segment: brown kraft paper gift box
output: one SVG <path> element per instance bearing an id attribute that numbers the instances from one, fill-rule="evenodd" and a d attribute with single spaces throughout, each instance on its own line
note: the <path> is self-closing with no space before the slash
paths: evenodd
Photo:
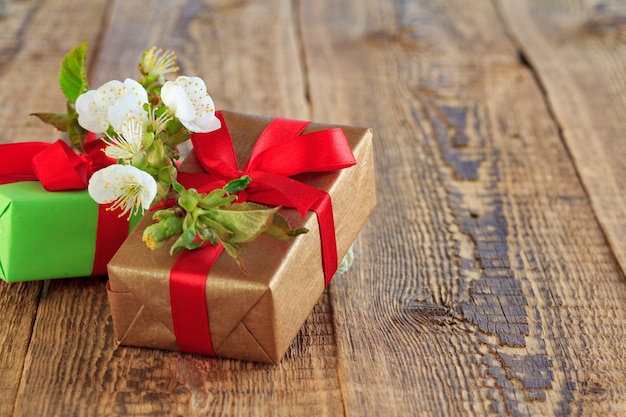
<path id="1" fill-rule="evenodd" d="M 295 209 L 282 208 L 281 213 L 288 218 L 292 226 L 309 228 L 309 232 L 285 243 L 263 235 L 248 245 L 243 257 L 248 271 L 247 276 L 226 253 L 222 253 L 208 274 L 206 282 L 206 295 L 212 343 L 217 356 L 267 363 L 277 363 L 290 345 L 325 288 L 321 257 L 319 229 L 316 213 L 308 212 L 303 220 Z M 177 256 L 169 256 L 169 245 L 151 251 L 142 240 L 142 232 L 152 221 L 149 213 L 139 223 L 109 264 L 109 281 L 107 288 L 117 341 L 123 345 L 175 350 L 179 350 L 173 328 L 169 289 L 169 273 Z M 354 167 L 319 174 L 301 174 L 295 178 L 309 185 L 328 192 L 332 199 L 339 261 L 346 254 L 375 205 L 374 167 L 371 129 L 341 126 L 347 138 L 357 163 Z M 229 112 L 222 112 L 232 138 L 239 165 L 243 165 L 248 158 L 256 140 L 271 119 Z M 202 172 L 201 168 L 192 151 L 181 166 L 181 171 Z M 302 133 L 337 127 L 313 123 Z"/>

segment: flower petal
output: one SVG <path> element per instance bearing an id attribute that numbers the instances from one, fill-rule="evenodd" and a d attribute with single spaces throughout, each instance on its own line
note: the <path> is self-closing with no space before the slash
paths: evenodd
<path id="1" fill-rule="evenodd" d="M 138 100 L 136 96 L 129 94 L 116 101 L 108 110 L 108 118 L 112 127 L 113 127 L 116 132 L 120 132 L 124 130 L 124 126 L 128 123 L 129 120 L 134 120 L 139 121 L 143 124 L 148 123 L 148 113 L 143 107 L 144 103 Z"/>
<path id="2" fill-rule="evenodd" d="M 192 120 L 195 116 L 195 109 L 189 98 L 183 88 L 171 81 L 167 81 L 163 86 L 161 90 L 161 96 L 163 103 L 171 109 L 174 113 L 174 115 L 182 121 Z"/>
<path id="3" fill-rule="evenodd" d="M 115 175 L 115 170 L 111 167 L 115 167 L 119 165 L 111 165 L 95 172 L 89 180 L 88 191 L 91 198 L 99 204 L 108 204 L 114 201 L 117 197 L 117 190 L 110 185 L 110 178 Z"/>
<path id="4" fill-rule="evenodd" d="M 120 98 L 129 95 L 135 98 L 138 105 L 142 105 L 148 102 L 148 96 L 146 91 L 144 87 L 139 83 L 133 79 L 127 78 L 123 84 L 123 88 L 121 94 L 118 98 Z"/>
<path id="5" fill-rule="evenodd" d="M 122 91 L 124 87 L 123 83 L 117 80 L 112 80 L 100 86 L 96 91 L 95 100 L 94 105 L 99 107 L 103 109 L 107 109 L 115 103 L 120 96 L 120 92 Z"/>
<path id="6" fill-rule="evenodd" d="M 117 130 L 126 113 L 131 113 L 137 116 L 142 113 L 137 109 L 142 109 L 143 104 L 147 102 L 147 93 L 143 86 L 134 80 L 130 79 L 126 79 L 123 83 L 117 80 L 111 80 L 100 87 L 96 90 L 91 90 L 78 97 L 76 101 L 76 106 L 79 124 L 84 128 L 95 133 L 101 133 L 106 131 L 111 123 L 111 116 L 114 116 L 116 122 L 114 128 Z M 112 114 L 111 109 L 115 109 Z"/>
<path id="7" fill-rule="evenodd" d="M 221 125 L 217 119 L 214 120 L 215 107 L 212 99 L 207 92 L 205 83 L 201 78 L 195 77 L 179 76 L 175 81 L 166 83 L 161 92 L 163 102 L 175 112 L 175 115 L 187 129 L 193 132 L 206 132 L 218 129 Z"/>
<path id="8" fill-rule="evenodd" d="M 129 212 L 130 214 L 149 209 L 157 193 L 157 185 L 155 179 L 147 173 L 133 166 L 114 164 L 100 170 L 96 171 L 89 181 L 88 191 L 90 196 L 99 204 L 106 204 L 113 203 L 110 209 L 114 210 L 120 208 L 122 209 L 121 217 Z"/>
<path id="9" fill-rule="evenodd" d="M 76 110 L 78 114 L 78 123 L 85 129 L 97 133 L 101 133 L 107 130 L 109 123 L 107 115 L 107 109 L 105 106 L 97 104 L 96 95 L 96 90 L 91 90 L 79 96 L 76 101 Z"/>
<path id="10" fill-rule="evenodd" d="M 181 122 L 189 131 L 194 132 L 209 132 L 217 130 L 221 127 L 221 123 L 219 119 L 213 114 L 209 114 L 204 117 L 198 117 L 191 121 L 185 121 L 181 120 Z"/>

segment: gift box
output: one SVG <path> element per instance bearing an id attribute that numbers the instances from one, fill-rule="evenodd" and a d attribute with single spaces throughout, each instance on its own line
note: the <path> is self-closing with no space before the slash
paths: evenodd
<path id="1" fill-rule="evenodd" d="M 62 140 L 54 143 L 32 142 L 0 144 L 0 278 L 10 282 L 28 281 L 107 274 L 106 265 L 140 217 L 122 218 L 93 201 L 86 190 L 89 174 L 112 161 L 106 161 L 99 140 L 91 140 L 89 154 L 75 154 Z"/>
<path id="2" fill-rule="evenodd" d="M 309 228 L 309 232 L 288 241 L 279 241 L 264 235 L 249 243 L 243 256 L 248 272 L 242 271 L 233 259 L 223 252 L 202 277 L 202 287 L 198 290 L 203 306 L 195 315 L 177 326 L 189 325 L 188 332 L 194 334 L 196 322 L 207 322 L 210 352 L 200 351 L 223 357 L 277 364 L 291 343 L 327 285 L 326 254 L 329 246 L 319 231 L 327 227 L 315 212 L 309 211 L 303 218 L 296 209 L 283 207 L 280 211 L 293 226 Z M 107 288 L 116 339 L 123 345 L 183 351 L 194 351 L 181 346 L 180 331 L 174 323 L 180 323 L 180 311 L 198 300 L 173 301 L 172 272 L 183 255 L 169 255 L 169 245 L 153 251 L 142 241 L 143 230 L 152 223 L 150 216 L 145 216 L 110 262 Z M 297 181 L 328 193 L 332 201 L 336 247 L 331 248 L 340 260 L 348 251 L 375 205 L 374 169 L 372 147 L 372 130 L 365 128 L 341 127 L 357 164 L 347 168 L 300 174 L 293 177 Z M 222 111 L 223 122 L 230 134 L 238 165 L 242 167 L 249 158 L 258 139 L 266 130 L 272 119 Z M 194 142 L 194 150 L 184 161 L 181 170 L 202 173 L 203 167 L 199 160 L 197 142 Z M 325 131 L 338 127 L 312 123 L 301 134 Z M 316 153 L 324 155 L 327 149 L 318 149 Z M 277 161 L 267 158 L 267 163 L 276 165 Z M 211 143 L 212 135 L 201 140 Z M 295 157 L 290 154 L 283 158 Z"/>
<path id="3" fill-rule="evenodd" d="M 24 181 L 0 185 L 0 277 L 9 282 L 27 281 L 106 274 L 106 264 L 129 232 L 129 222 L 125 219 L 111 219 L 118 225 L 105 231 L 100 230 L 100 240 L 106 240 L 109 247 L 96 250 L 98 232 L 103 226 L 99 220 L 102 211 L 89 195 L 87 191 L 46 191 L 38 181 Z"/>

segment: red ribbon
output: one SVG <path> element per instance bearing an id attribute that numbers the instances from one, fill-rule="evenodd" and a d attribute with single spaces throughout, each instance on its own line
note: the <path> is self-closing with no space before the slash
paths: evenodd
<path id="1" fill-rule="evenodd" d="M 89 179 L 94 172 L 115 162 L 101 151 L 106 144 L 99 140 L 95 140 L 95 136 L 85 142 L 86 154 L 77 154 L 64 142 L 60 140 L 53 143 L 41 142 L 28 142 L 4 144 L 0 145 L 0 184 L 24 181 L 40 181 L 43 187 L 48 191 L 82 190 L 87 188 Z"/>
<path id="2" fill-rule="evenodd" d="M 186 186 L 204 190 L 215 188 L 215 180 L 222 184 L 247 174 L 252 180 L 243 198 L 259 203 L 296 208 L 304 218 L 307 211 L 314 211 L 318 217 L 325 285 L 329 283 L 338 266 L 332 205 L 329 194 L 289 177 L 299 174 L 314 172 L 325 172 L 354 166 L 356 162 L 343 131 L 337 128 L 302 134 L 310 122 L 281 119 L 273 119 L 259 137 L 248 160 L 243 169 L 238 169 L 231 137 L 222 115 L 217 111 L 216 116 L 221 119 L 221 129 L 208 133 L 199 133 L 192 135 L 194 151 L 200 163 L 208 175 L 179 173 L 178 179 Z M 177 343 L 182 351 L 214 355 L 210 334 L 205 292 L 206 275 L 224 248 L 207 245 L 195 251 L 185 251 L 179 256 L 170 273 L 170 295 L 174 327 Z"/>
<path id="3" fill-rule="evenodd" d="M 41 142 L 28 142 L 4 144 L 0 144 L 0 184 L 4 184 L 24 181 L 40 181 L 43 187 L 48 191 L 82 190 L 87 188 L 89 179 L 94 172 L 116 162 L 106 156 L 102 150 L 106 144 L 102 141 L 96 139 L 95 135 L 90 134 L 85 142 L 86 154 L 77 154 L 64 142 L 60 140 L 53 143 Z M 99 209 L 95 251 L 92 275 L 103 275 L 107 273 L 106 265 L 116 251 L 123 242 L 128 232 L 128 221 L 109 210 L 105 209 L 110 205 L 100 205 Z"/>

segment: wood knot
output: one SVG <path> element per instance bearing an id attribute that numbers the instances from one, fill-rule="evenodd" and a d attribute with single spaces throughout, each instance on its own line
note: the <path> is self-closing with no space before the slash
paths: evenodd
<path id="1" fill-rule="evenodd" d="M 415 317 L 420 320 L 430 322 L 442 326 L 454 325 L 456 321 L 455 317 L 456 315 L 452 308 L 446 306 L 418 300 L 410 300 L 405 308 Z"/>
<path id="2" fill-rule="evenodd" d="M 610 393 L 609 389 L 605 388 L 601 382 L 597 381 L 584 381 L 580 383 L 580 390 L 583 395 L 590 395 L 598 399 L 605 399 L 609 397 Z"/>
<path id="3" fill-rule="evenodd" d="M 606 3 L 601 2 L 596 5 L 592 14 L 581 26 L 581 32 L 584 34 L 598 37 L 609 38 L 621 38 L 626 37 L 626 10 L 618 10 L 611 7 Z"/>
<path id="4" fill-rule="evenodd" d="M 365 35 L 365 39 L 368 43 L 375 44 L 393 44 L 412 49 L 419 50 L 424 50 L 431 49 L 426 46 L 426 37 L 419 33 L 417 29 L 411 26 L 403 26 L 398 28 L 384 29 L 372 31 Z"/>

